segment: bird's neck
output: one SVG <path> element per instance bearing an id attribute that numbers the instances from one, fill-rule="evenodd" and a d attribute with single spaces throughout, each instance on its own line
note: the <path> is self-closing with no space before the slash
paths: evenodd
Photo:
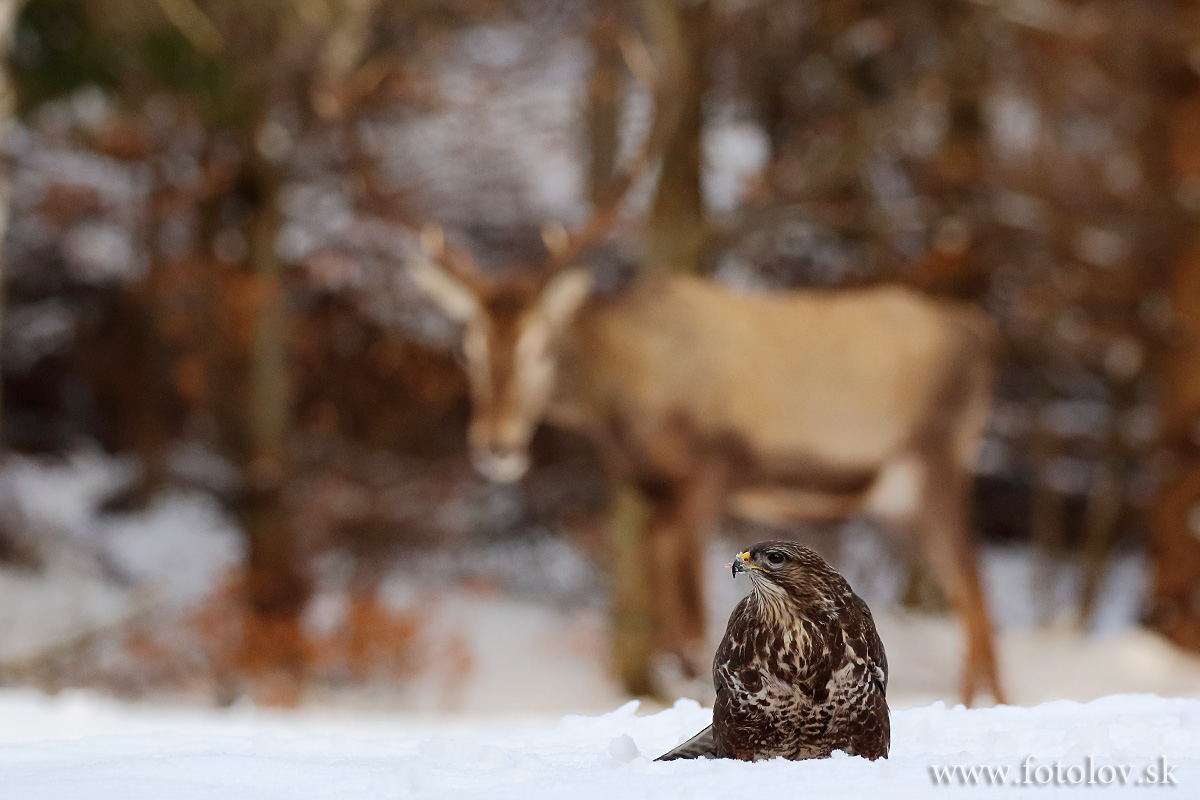
<path id="1" fill-rule="evenodd" d="M 796 669 L 802 670 L 810 654 L 829 651 L 835 644 L 829 640 L 836 627 L 829 625 L 829 616 L 815 608 L 805 608 L 767 592 L 754 592 L 751 603 L 751 612 L 757 616 L 757 625 L 768 631 L 769 641 L 776 642 L 781 654 L 791 654 L 781 656 Z"/>
<path id="2" fill-rule="evenodd" d="M 763 623 L 784 631 L 795 629 L 803 621 L 822 624 L 834 615 L 834 611 L 815 599 L 797 597 L 776 586 L 768 584 L 764 586 L 756 586 L 753 593 L 757 613 Z"/>

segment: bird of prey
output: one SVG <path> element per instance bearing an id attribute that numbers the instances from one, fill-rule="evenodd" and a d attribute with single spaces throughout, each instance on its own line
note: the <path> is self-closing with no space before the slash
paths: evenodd
<path id="1" fill-rule="evenodd" d="M 738 554 L 730 566 L 734 574 L 747 573 L 753 589 L 734 609 L 714 660 L 715 705 L 712 725 L 657 760 L 700 758 L 730 758 L 752 761 L 782 757 L 795 760 L 827 757 L 835 750 L 872 759 L 887 757 L 890 741 L 889 711 L 885 696 L 888 677 L 886 655 L 867 604 L 853 592 L 843 577 L 811 549 L 789 541 L 766 541 Z"/>

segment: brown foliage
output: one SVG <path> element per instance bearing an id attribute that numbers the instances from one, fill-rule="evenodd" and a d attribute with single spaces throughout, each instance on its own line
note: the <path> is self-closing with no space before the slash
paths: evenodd
<path id="1" fill-rule="evenodd" d="M 225 694 L 234 696 L 246 693 L 263 705 L 295 706 L 307 687 L 329 681 L 362 683 L 370 681 L 400 682 L 412 674 L 421 626 L 417 614 L 394 612 L 382 606 L 373 589 L 352 591 L 344 619 L 328 634 L 307 633 L 299 616 L 258 614 L 248 600 L 245 574 L 230 574 L 223 586 L 189 622 L 198 634 L 211 670 Z"/>

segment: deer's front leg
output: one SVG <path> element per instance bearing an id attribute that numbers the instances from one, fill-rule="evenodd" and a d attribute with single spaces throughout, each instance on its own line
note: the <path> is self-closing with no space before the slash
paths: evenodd
<path id="1" fill-rule="evenodd" d="M 727 469 L 723 462 L 714 459 L 700 462 L 694 472 L 686 478 L 650 487 L 648 494 L 656 508 L 647 531 L 653 566 L 657 626 L 664 650 L 679 657 L 684 673 L 691 679 L 707 670 L 711 657 L 707 647 L 707 619 L 705 593 L 705 559 L 708 540 L 719 523 L 727 488 Z"/>

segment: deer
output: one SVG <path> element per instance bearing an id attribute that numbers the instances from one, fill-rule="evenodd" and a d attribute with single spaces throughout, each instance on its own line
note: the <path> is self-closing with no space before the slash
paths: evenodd
<path id="1" fill-rule="evenodd" d="M 960 683 L 961 698 L 969 705 L 981 690 L 1003 704 L 991 626 L 969 522 L 973 472 L 992 401 L 992 322 L 976 307 L 939 300 L 895 284 L 843 290 L 796 290 L 757 294 L 733 290 L 709 278 L 674 273 L 643 278 L 615 291 L 600 293 L 579 257 L 614 227 L 624 198 L 669 138 L 677 111 L 660 91 L 660 108 L 643 150 L 616 174 L 588 220 L 573 233 L 554 223 L 542 232 L 548 258 L 536 268 L 486 276 L 467 248 L 447 240 L 441 227 L 405 225 L 419 234 L 418 255 L 408 261 L 409 276 L 448 317 L 461 324 L 461 346 L 471 401 L 467 438 L 471 462 L 484 477 L 500 483 L 518 482 L 530 467 L 530 441 L 542 423 L 576 432 L 592 442 L 611 480 L 635 484 L 653 508 L 645 536 L 663 645 L 686 665 L 701 665 L 707 625 L 702 558 L 708 538 L 727 515 L 773 526 L 868 515 L 925 562 L 961 621 L 966 645 Z M 630 67 L 647 60 L 629 46 Z"/>
<path id="2" fill-rule="evenodd" d="M 465 250 L 447 245 L 440 230 L 428 229 L 422 234 L 423 255 L 408 266 L 413 279 L 448 316 L 462 324 L 462 346 L 472 403 L 467 442 L 474 467 L 493 482 L 517 482 L 528 470 L 530 440 L 542 422 L 580 433 L 594 444 L 610 476 L 638 484 L 654 506 L 648 537 L 663 627 L 678 655 L 695 658 L 704 640 L 706 620 L 700 559 L 707 536 L 726 514 L 771 524 L 871 515 L 923 558 L 963 623 L 967 643 L 960 694 L 968 704 L 981 689 L 1003 703 L 990 624 L 968 520 L 972 475 L 991 402 L 992 371 L 990 322 L 978 309 L 937 300 L 900 286 L 752 294 L 735 291 L 706 278 L 675 274 L 640 280 L 614 294 L 596 294 L 590 272 L 573 261 L 584 241 L 563 242 L 562 230 L 547 237 L 552 263 L 535 275 L 498 280 L 484 276 Z"/>

